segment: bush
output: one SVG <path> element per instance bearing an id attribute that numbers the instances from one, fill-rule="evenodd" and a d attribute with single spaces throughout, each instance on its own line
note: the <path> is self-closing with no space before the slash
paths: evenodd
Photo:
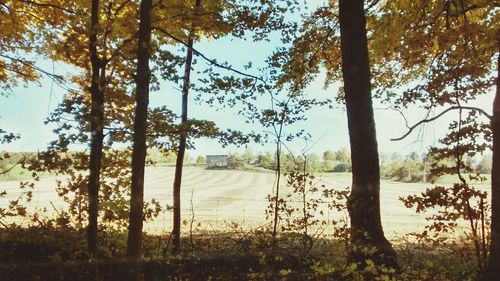
<path id="1" fill-rule="evenodd" d="M 69 231 L 48 227 L 32 227 L 28 228 L 18 228 L 6 230 L 1 230 L 0 235 L 0 262 L 34 261 L 41 262 L 78 259 L 84 257 L 86 249 L 84 244 L 85 238 L 85 232 Z"/>
<path id="2" fill-rule="evenodd" d="M 335 172 L 350 172 L 351 170 L 351 165 L 347 163 L 343 162 L 336 164 L 333 170 Z"/>
<path id="3" fill-rule="evenodd" d="M 243 170 L 244 168 L 244 162 L 242 158 L 238 155 L 237 154 L 233 154 L 228 157 L 228 168 L 230 169 Z"/>
<path id="4" fill-rule="evenodd" d="M 415 243 L 406 235 L 395 243 L 402 271 L 398 272 L 384 266 L 378 267 L 368 260 L 365 268 L 347 262 L 348 249 L 344 239 L 333 239 L 320 236 L 312 238 L 312 247 L 305 251 L 301 243 L 303 232 L 281 232 L 276 250 L 271 249 L 271 233 L 265 227 L 249 231 L 238 231 L 238 225 L 230 233 L 222 232 L 206 233 L 195 236 L 192 245 L 175 257 L 164 251 L 166 244 L 166 236 L 144 235 L 143 253 L 145 258 L 140 264 L 143 277 L 140 281 L 167 280 L 362 280 L 399 280 L 403 281 L 418 280 L 476 280 L 474 249 L 468 240 L 460 240 L 446 244 L 421 241 Z M 137 263 L 123 258 L 126 239 L 126 232 L 103 233 L 104 237 L 100 238 L 101 259 L 90 263 L 85 256 L 85 231 L 46 227 L 0 229 L 0 279 L 14 281 L 36 280 L 44 281 L 70 280 L 74 281 L 93 280 L 93 275 L 97 268 L 99 280 L 129 280 Z"/>
<path id="5" fill-rule="evenodd" d="M 206 158 L 202 156 L 198 156 L 196 160 L 196 164 L 201 165 L 207 164 L 206 163 Z"/>

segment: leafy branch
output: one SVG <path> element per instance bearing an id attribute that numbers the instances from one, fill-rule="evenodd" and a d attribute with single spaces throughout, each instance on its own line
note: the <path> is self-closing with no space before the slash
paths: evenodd
<path id="1" fill-rule="evenodd" d="M 24 3 L 29 4 L 36 6 L 44 7 L 48 7 L 64 11 L 65 12 L 72 14 L 76 14 L 76 12 L 66 7 L 64 7 L 51 3 L 44 3 L 35 1 L 27 0 L 19 0 L 19 1 Z"/>
<path id="2" fill-rule="evenodd" d="M 218 62 L 214 59 L 212 59 L 208 57 L 196 49 L 190 46 L 185 42 L 171 33 L 164 29 L 160 27 L 155 27 L 152 29 L 154 29 L 169 37 L 193 51 L 195 55 L 196 55 L 202 58 L 210 64 L 215 66 L 226 70 L 231 71 L 240 75 L 243 76 L 257 80 L 265 84 L 267 84 L 265 80 L 260 77 L 247 73 L 243 72 L 232 67 L 226 64 L 223 64 Z"/>

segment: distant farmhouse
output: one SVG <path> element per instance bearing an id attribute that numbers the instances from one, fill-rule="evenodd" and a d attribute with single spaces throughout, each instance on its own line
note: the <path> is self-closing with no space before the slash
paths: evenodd
<path id="1" fill-rule="evenodd" d="M 214 168 L 223 167 L 227 167 L 228 165 L 228 155 L 206 155 L 206 163 L 208 168 Z"/>

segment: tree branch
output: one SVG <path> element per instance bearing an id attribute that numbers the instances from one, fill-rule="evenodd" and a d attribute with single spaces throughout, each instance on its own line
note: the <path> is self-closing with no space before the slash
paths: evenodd
<path id="1" fill-rule="evenodd" d="M 374 0 L 365 8 L 365 12 L 367 12 L 375 6 L 381 1 L 379 0 Z"/>
<path id="2" fill-rule="evenodd" d="M 50 3 L 44 3 L 28 0 L 19 0 L 19 1 L 24 3 L 29 4 L 36 6 L 47 7 L 58 9 L 72 14 L 76 14 L 77 13 L 73 10 L 60 6 Z"/>
<path id="3" fill-rule="evenodd" d="M 21 63 L 21 64 L 37 71 L 55 80 L 64 81 L 64 77 L 63 76 L 54 74 L 44 70 L 41 68 L 40 68 L 33 64 L 33 62 L 19 59 L 17 58 L 11 57 L 7 55 L 0 53 L 0 57 L 2 57 L 11 60 L 11 61 Z"/>
<path id="4" fill-rule="evenodd" d="M 0 176 L 3 175 L 7 174 L 8 173 L 12 170 L 17 166 L 23 163 L 27 160 L 27 155 L 24 155 L 23 158 L 22 158 L 19 160 L 9 168 L 7 170 L 1 171 L 0 172 Z"/>
<path id="5" fill-rule="evenodd" d="M 166 35 L 179 43 L 192 50 L 194 54 L 202 58 L 206 61 L 212 65 L 216 66 L 216 67 L 231 71 L 240 75 L 243 76 L 257 80 L 262 82 L 265 84 L 267 84 L 265 80 L 260 77 L 240 71 L 228 65 L 225 65 L 218 62 L 214 59 L 212 59 L 208 57 L 199 51 L 194 48 L 188 46 L 188 44 L 174 35 L 160 27 L 154 27 L 152 28 Z"/>
<path id="6" fill-rule="evenodd" d="M 389 139 L 392 141 L 399 141 L 405 138 L 412 133 L 412 131 L 421 125 L 427 123 L 434 121 L 438 119 L 448 112 L 450 111 L 459 109 L 464 110 L 469 110 L 476 111 L 485 116 L 489 119 L 492 120 L 492 116 L 482 109 L 474 107 L 464 106 L 452 106 L 435 116 L 431 118 L 424 119 L 418 122 L 409 128 L 409 129 L 403 136 L 396 138 Z"/>

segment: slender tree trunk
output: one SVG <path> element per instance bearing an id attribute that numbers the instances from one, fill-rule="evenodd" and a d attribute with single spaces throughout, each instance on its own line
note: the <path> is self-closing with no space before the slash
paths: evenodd
<path id="1" fill-rule="evenodd" d="M 91 67 L 91 84 L 89 89 L 91 96 L 90 129 L 91 127 L 91 141 L 89 167 L 88 197 L 89 201 L 88 241 L 88 251 L 90 258 L 95 258 L 97 254 L 97 234 L 98 228 L 97 224 L 98 214 L 98 197 L 100 185 L 100 176 L 101 162 L 103 151 L 103 147 L 104 99 L 103 89 L 100 77 L 101 65 L 97 51 L 97 31 L 99 20 L 99 0 L 92 0 L 90 33 L 89 36 L 89 48 Z M 101 73 L 104 74 L 104 69 Z"/>
<path id="2" fill-rule="evenodd" d="M 341 40 L 342 66 L 351 151 L 353 183 L 348 205 L 351 221 L 351 235 L 352 249 L 350 255 L 350 261 L 363 263 L 367 259 L 371 259 L 378 264 L 397 265 L 394 251 L 390 243 L 386 240 L 381 223 L 380 212 L 380 174 L 377 143 L 371 95 L 370 74 L 366 30 L 366 20 L 364 12 L 364 0 L 340 0 L 339 5 Z"/>
<path id="3" fill-rule="evenodd" d="M 183 166 L 186 147 L 187 136 L 186 132 L 187 126 L 188 97 L 190 80 L 190 73 L 192 61 L 192 53 L 191 49 L 193 45 L 193 40 L 190 35 L 188 42 L 188 48 L 185 67 L 184 77 L 183 81 L 182 100 L 181 128 L 180 139 L 177 156 L 173 187 L 173 231 L 173 252 L 179 252 L 181 245 L 180 229 L 181 225 L 181 202 L 180 197 L 182 177 Z"/>
<path id="4" fill-rule="evenodd" d="M 276 170 L 275 174 L 276 180 L 276 188 L 274 202 L 274 216 L 273 223 L 272 242 L 273 252 L 277 245 L 277 235 L 279 220 L 279 201 L 280 191 L 281 169 L 281 134 L 278 134 L 276 145 Z M 280 125 L 280 133 L 283 123 L 283 118 Z"/>
<path id="5" fill-rule="evenodd" d="M 180 228 L 181 226 L 181 202 L 180 197 L 183 166 L 187 140 L 188 120 L 188 99 L 190 84 L 190 79 L 193 57 L 193 39 L 195 30 L 194 31 L 194 26 L 188 34 L 187 51 L 184 74 L 183 80 L 182 97 L 181 129 L 179 146 L 176 160 L 176 164 L 173 188 L 173 231 L 172 229 L 173 237 L 173 252 L 176 253 L 180 250 L 181 244 Z M 196 0 L 195 9 L 199 8 L 201 4 L 201 0 Z"/>
<path id="6" fill-rule="evenodd" d="M 491 125 L 493 138 L 491 180 L 491 222 L 490 251 L 487 264 L 487 268 L 484 280 L 494 280 L 500 276 L 500 197 L 500 56 L 497 61 L 497 71 L 496 92 L 493 104 L 493 113 Z"/>
<path id="7" fill-rule="evenodd" d="M 130 257 L 139 259 L 141 255 L 141 250 L 143 219 L 144 177 L 146 150 L 146 136 L 149 96 L 150 74 L 149 62 L 150 56 L 151 24 L 152 0 L 142 0 L 140 6 L 140 18 L 138 38 L 137 59 L 136 88 L 136 103 L 134 125 L 132 167 L 132 178 L 129 223 L 128 235 L 127 254 Z"/>

